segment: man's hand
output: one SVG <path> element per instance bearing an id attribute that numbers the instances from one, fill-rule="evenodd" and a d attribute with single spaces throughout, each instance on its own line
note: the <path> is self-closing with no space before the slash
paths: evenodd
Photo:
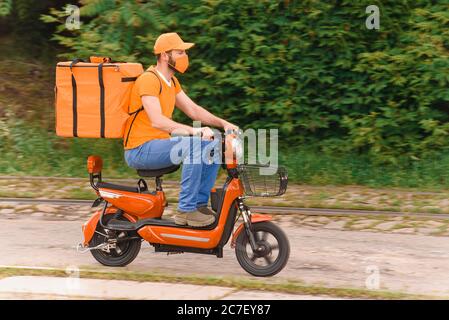
<path id="1" fill-rule="evenodd" d="M 231 130 L 238 131 L 239 129 L 239 127 L 229 122 L 225 121 L 224 120 L 223 127 L 224 131 L 226 132 L 227 130 Z"/>
<path id="2" fill-rule="evenodd" d="M 212 139 L 214 136 L 214 132 L 208 127 L 203 127 L 199 128 L 195 127 L 193 129 L 193 134 L 196 135 L 200 133 L 201 133 L 201 135 L 202 139 L 207 140 L 212 140 Z"/>

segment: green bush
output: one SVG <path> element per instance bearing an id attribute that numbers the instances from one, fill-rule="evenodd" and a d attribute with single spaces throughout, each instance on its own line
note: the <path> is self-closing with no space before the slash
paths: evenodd
<path id="1" fill-rule="evenodd" d="M 448 149 L 449 119 L 449 12 L 446 1 L 370 1 L 380 7 L 380 30 L 367 30 L 365 25 L 367 1 L 314 1 L 166 0 L 146 2 L 142 1 L 84 0 L 81 10 L 82 28 L 69 34 L 62 24 L 54 39 L 69 49 L 64 58 L 86 57 L 92 54 L 113 55 L 117 60 L 139 61 L 147 65 L 154 62 L 152 47 L 159 33 L 176 31 L 187 41 L 195 42 L 196 46 L 190 50 L 191 66 L 188 72 L 180 77 L 185 90 L 197 101 L 214 112 L 245 128 L 279 128 L 282 139 L 287 144 L 313 145 L 328 154 L 344 154 L 351 152 L 366 154 L 377 162 L 386 163 L 412 162 Z M 53 10 L 43 20 L 49 22 L 64 21 L 64 11 Z"/>

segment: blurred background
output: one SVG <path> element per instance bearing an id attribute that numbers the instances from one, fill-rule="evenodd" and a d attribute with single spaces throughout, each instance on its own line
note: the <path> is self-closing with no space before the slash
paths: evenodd
<path id="1" fill-rule="evenodd" d="M 145 68 L 156 62 L 152 50 L 156 37 L 162 32 L 178 32 L 185 41 L 197 43 L 189 52 L 190 64 L 189 71 L 179 77 L 185 91 L 198 103 L 218 115 L 244 128 L 279 128 L 280 163 L 287 166 L 291 183 L 318 185 L 362 185 L 378 187 L 411 187 L 423 189 L 448 189 L 449 185 L 449 8 L 447 1 L 408 1 L 404 0 L 376 1 L 323 1 L 157 0 L 153 1 L 107 0 L 62 1 L 54 0 L 0 0 L 0 175 L 86 176 L 85 161 L 89 154 L 100 154 L 105 160 L 105 177 L 126 178 L 136 174 L 124 162 L 122 140 L 78 139 L 62 138 L 55 136 L 54 91 L 54 77 L 56 62 L 98 55 L 110 56 L 115 60 L 143 63 Z M 68 30 L 65 25 L 67 4 L 80 6 L 81 29 Z M 380 8 L 380 30 L 367 30 L 365 7 L 373 4 Z M 177 110 L 173 118 L 186 123 L 187 119 Z"/>

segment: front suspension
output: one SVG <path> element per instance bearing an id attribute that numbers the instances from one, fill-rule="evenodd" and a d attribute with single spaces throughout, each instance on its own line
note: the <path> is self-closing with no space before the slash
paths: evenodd
<path id="1" fill-rule="evenodd" d="M 244 221 L 245 231 L 247 234 L 251 248 L 252 248 L 253 252 L 256 252 L 260 250 L 260 249 L 255 240 L 252 226 L 251 217 L 251 212 L 248 206 L 245 205 L 242 197 L 238 197 L 237 200 L 238 207 L 242 216 Z"/>

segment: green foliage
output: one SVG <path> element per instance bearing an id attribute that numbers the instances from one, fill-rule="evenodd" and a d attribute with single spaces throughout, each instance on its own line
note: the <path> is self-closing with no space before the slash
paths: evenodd
<path id="1" fill-rule="evenodd" d="M 380 7 L 380 30 L 367 30 L 365 26 L 365 1 L 309 1 L 171 0 L 139 1 L 83 0 L 81 11 L 82 28 L 69 34 L 61 24 L 54 39 L 71 50 L 65 57 L 84 57 L 94 54 L 112 55 L 116 60 L 139 61 L 145 64 L 153 63 L 152 46 L 159 33 L 176 31 L 187 41 L 195 42 L 196 46 L 190 50 L 191 66 L 188 72 L 180 77 L 186 91 L 198 102 L 221 116 L 244 127 L 261 128 L 279 128 L 283 140 L 289 143 L 312 144 L 327 153 L 363 152 L 379 162 L 398 163 L 403 158 L 414 161 L 439 150 L 448 150 L 449 118 L 449 8 L 446 1 L 371 1 Z M 64 21 L 65 11 L 52 10 L 51 14 L 43 17 L 46 22 Z"/>
<path id="2" fill-rule="evenodd" d="M 58 6 L 62 6 L 64 3 L 75 2 L 70 0 L 42 0 L 38 1 L 30 0 L 0 0 L 0 22 L 1 36 L 14 36 L 17 43 L 20 43 L 20 53 L 27 52 L 34 58 L 39 58 L 48 57 L 53 49 L 48 40 L 49 36 L 55 31 L 52 25 L 42 23 L 39 18 L 43 13 L 47 13 L 49 7 Z"/>
<path id="3" fill-rule="evenodd" d="M 12 0 L 0 0 L 0 17 L 5 16 L 7 16 L 11 11 L 12 4 Z"/>

